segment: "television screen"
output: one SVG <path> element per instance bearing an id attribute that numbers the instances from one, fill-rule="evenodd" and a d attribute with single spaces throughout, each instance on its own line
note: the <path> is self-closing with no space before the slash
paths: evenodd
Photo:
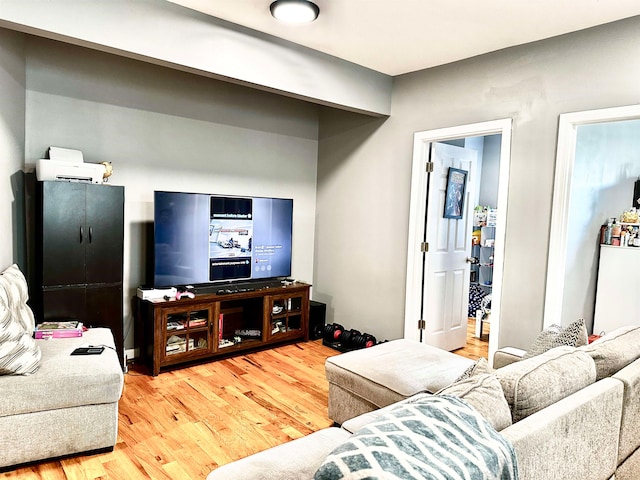
<path id="1" fill-rule="evenodd" d="M 184 285 L 196 285 L 245 280 L 268 279 L 291 276 L 292 229 L 293 199 L 222 196 L 207 194 L 156 191 L 154 197 L 154 287 Z"/>

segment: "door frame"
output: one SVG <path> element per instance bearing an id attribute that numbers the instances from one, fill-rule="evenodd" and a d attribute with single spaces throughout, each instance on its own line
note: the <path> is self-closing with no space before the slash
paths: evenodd
<path id="1" fill-rule="evenodd" d="M 627 106 L 576 112 L 561 114 L 559 118 L 557 156 L 552 205 L 552 209 L 544 311 L 543 329 L 555 323 L 562 317 L 562 312 L 564 296 L 564 285 L 566 269 L 569 208 L 573 175 L 577 134 L 578 127 L 583 125 L 640 119 L 640 105 Z"/>
<path id="2" fill-rule="evenodd" d="M 492 294 L 491 331 L 489 343 L 489 359 L 491 359 L 498 346 L 500 323 L 500 312 L 505 241 L 511 143 L 512 118 L 497 120 L 418 132 L 414 134 L 409 223 L 407 255 L 407 268 L 404 331 L 404 338 L 419 340 L 419 330 L 417 324 L 420 314 L 422 283 L 423 254 L 420 247 L 424 237 L 424 221 L 426 213 L 426 200 L 428 177 L 425 166 L 428 160 L 431 143 L 435 142 L 469 137 L 501 134 L 500 164 L 498 186 L 496 245 L 494 252 L 494 272 Z M 428 263 L 428 254 L 423 261 Z"/>

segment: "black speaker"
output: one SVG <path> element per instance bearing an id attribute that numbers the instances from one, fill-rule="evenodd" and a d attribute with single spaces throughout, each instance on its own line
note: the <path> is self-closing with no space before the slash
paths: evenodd
<path id="1" fill-rule="evenodd" d="M 326 318 L 326 304 L 311 300 L 310 302 L 309 325 L 309 338 L 312 340 L 322 339 Z"/>

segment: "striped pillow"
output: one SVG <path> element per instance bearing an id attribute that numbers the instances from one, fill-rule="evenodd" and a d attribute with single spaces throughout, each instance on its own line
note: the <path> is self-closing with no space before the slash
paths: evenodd
<path id="1" fill-rule="evenodd" d="M 522 358 L 524 360 L 541 354 L 556 347 L 566 345 L 574 347 L 582 346 L 588 344 L 588 335 L 584 319 L 580 319 L 573 322 L 568 326 L 564 328 L 559 325 L 554 324 L 542 331 L 534 341 L 532 345 Z"/>
<path id="2" fill-rule="evenodd" d="M 5 269 L 0 276 L 0 303 L 14 315 L 15 319 L 23 328 L 27 333 L 32 334 L 35 328 L 35 321 L 33 313 L 31 309 L 27 304 L 28 298 L 28 288 L 26 280 L 23 274 L 15 264 Z"/>
<path id="3" fill-rule="evenodd" d="M 32 337 L 35 322 L 32 311 L 26 303 L 28 297 L 26 280 L 15 264 L 4 271 L 0 276 L 0 375 L 23 374 L 32 374 L 39 368 L 41 357 L 41 352 L 36 342 Z"/>

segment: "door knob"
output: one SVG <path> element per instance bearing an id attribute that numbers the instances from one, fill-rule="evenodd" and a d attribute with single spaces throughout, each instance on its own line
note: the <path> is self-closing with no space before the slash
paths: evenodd
<path id="1" fill-rule="evenodd" d="M 467 257 L 466 260 L 467 263 L 473 264 L 477 264 L 479 261 L 477 257 Z"/>

